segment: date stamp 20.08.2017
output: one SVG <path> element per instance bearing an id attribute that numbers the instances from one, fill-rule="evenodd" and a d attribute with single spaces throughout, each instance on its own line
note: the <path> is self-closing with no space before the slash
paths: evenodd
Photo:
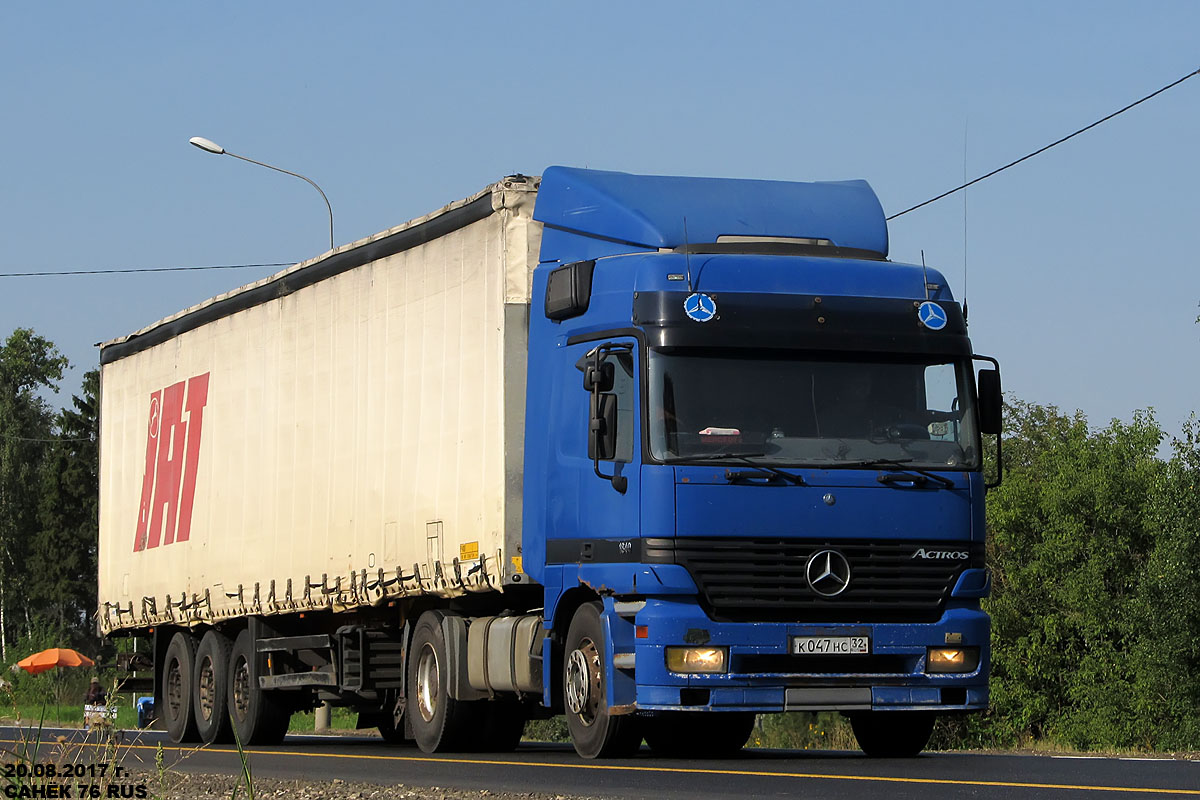
<path id="1" fill-rule="evenodd" d="M 14 762 L 1 762 L 0 767 L 0 790 L 4 798 L 36 798 L 44 800 L 100 800 L 104 798 L 139 800 L 151 796 L 144 781 L 136 781 L 122 766 L 105 763 L 77 763 L 69 764 Z"/>

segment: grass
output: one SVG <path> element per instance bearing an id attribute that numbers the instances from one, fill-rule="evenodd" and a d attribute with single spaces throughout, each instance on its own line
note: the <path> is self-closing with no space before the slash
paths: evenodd
<path id="1" fill-rule="evenodd" d="M 145 797 L 149 793 L 146 784 L 134 784 L 119 772 L 124 755 L 128 753 L 129 745 L 124 744 L 121 728 L 113 726 L 96 727 L 87 731 L 82 741 L 73 741 L 62 735 L 46 740 L 42 738 L 45 726 L 53 724 L 48 717 L 49 704 L 39 706 L 36 713 L 27 717 L 28 707 L 24 710 L 8 695 L 12 719 L 18 727 L 16 745 L 7 751 L 14 774 L 5 776 L 3 789 L 5 797 L 73 796 L 95 798 L 126 796 L 125 790 L 133 792 L 133 796 Z M 78 713 L 82 727 L 82 708 Z"/>
<path id="2" fill-rule="evenodd" d="M 11 705 L 6 709 L 0 709 L 0 722 L 7 724 L 26 724 L 40 719 L 44 726 L 83 727 L 83 704 L 56 706 L 48 703 L 44 709 L 40 703 L 19 702 Z M 113 727 L 128 729 L 136 729 L 136 710 L 131 706 L 132 699 L 125 697 L 119 697 L 114 704 L 117 708 L 117 717 Z"/>
<path id="3" fill-rule="evenodd" d="M 341 707 L 332 707 L 331 716 L 330 730 L 351 731 L 357 729 L 358 712 L 352 709 Z M 304 713 L 294 713 L 291 718 L 288 730 L 292 733 L 312 733 L 315 729 L 315 712 L 306 712 Z"/>

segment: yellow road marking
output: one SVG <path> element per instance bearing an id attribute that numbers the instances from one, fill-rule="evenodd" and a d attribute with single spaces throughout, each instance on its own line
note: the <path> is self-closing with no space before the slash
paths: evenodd
<path id="1" fill-rule="evenodd" d="M 968 780 L 887 776 L 831 774 L 702 768 L 692 768 L 584 763 L 563 763 L 445 757 L 326 753 L 246 749 L 247 756 L 253 754 L 361 760 L 396 761 L 554 768 L 559 769 L 580 769 L 678 774 L 717 775 L 916 784 L 958 786 L 1045 789 L 1200 796 L 1200 789 L 1184 789 L 1063 784 L 1005 781 Z M 173 753 L 185 757 L 201 752 L 238 755 L 234 748 L 163 746 L 164 754 Z M 158 750 L 158 745 L 120 744 L 116 750 Z M 106 745 L 88 742 L 65 742 L 64 745 L 102 747 Z M 0 743 L 23 744 L 17 740 L 0 740 Z M 41 746 L 55 746 L 58 742 L 46 741 Z"/>

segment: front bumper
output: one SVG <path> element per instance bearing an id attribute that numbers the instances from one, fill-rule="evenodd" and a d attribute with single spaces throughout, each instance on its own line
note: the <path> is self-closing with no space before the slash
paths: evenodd
<path id="1" fill-rule="evenodd" d="M 610 617 L 611 633 L 619 651 L 633 652 L 635 681 L 624 684 L 635 696 L 613 700 L 633 702 L 638 710 L 715 710 L 769 712 L 790 711 L 919 710 L 944 712 L 981 710 L 987 707 L 990 622 L 987 614 L 970 605 L 948 608 L 936 623 L 837 624 L 714 622 L 693 601 L 653 598 L 631 618 Z M 665 665 L 666 646 L 706 645 L 728 647 L 728 673 L 687 675 L 670 672 Z M 788 653 L 792 636 L 870 636 L 870 653 L 864 656 L 799 656 Z M 950 644 L 980 648 L 978 666 L 970 673 L 926 674 L 926 649 Z M 644 628 L 645 638 L 636 638 L 636 628 Z"/>

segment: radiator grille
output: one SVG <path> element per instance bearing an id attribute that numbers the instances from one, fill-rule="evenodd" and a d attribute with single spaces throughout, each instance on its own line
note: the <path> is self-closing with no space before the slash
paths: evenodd
<path id="1" fill-rule="evenodd" d="M 962 570 L 984 565 L 984 545 L 920 541 L 890 542 L 851 540 L 820 541 L 773 538 L 693 537 L 643 540 L 643 557 L 646 562 L 684 565 L 698 585 L 705 608 L 714 619 L 734 621 L 861 622 L 936 622 Z M 850 582 L 845 591 L 834 597 L 825 597 L 811 590 L 804 571 L 811 556 L 827 548 L 843 554 L 850 564 Z M 937 551 L 967 551 L 966 560 L 913 558 L 918 549 Z"/>

